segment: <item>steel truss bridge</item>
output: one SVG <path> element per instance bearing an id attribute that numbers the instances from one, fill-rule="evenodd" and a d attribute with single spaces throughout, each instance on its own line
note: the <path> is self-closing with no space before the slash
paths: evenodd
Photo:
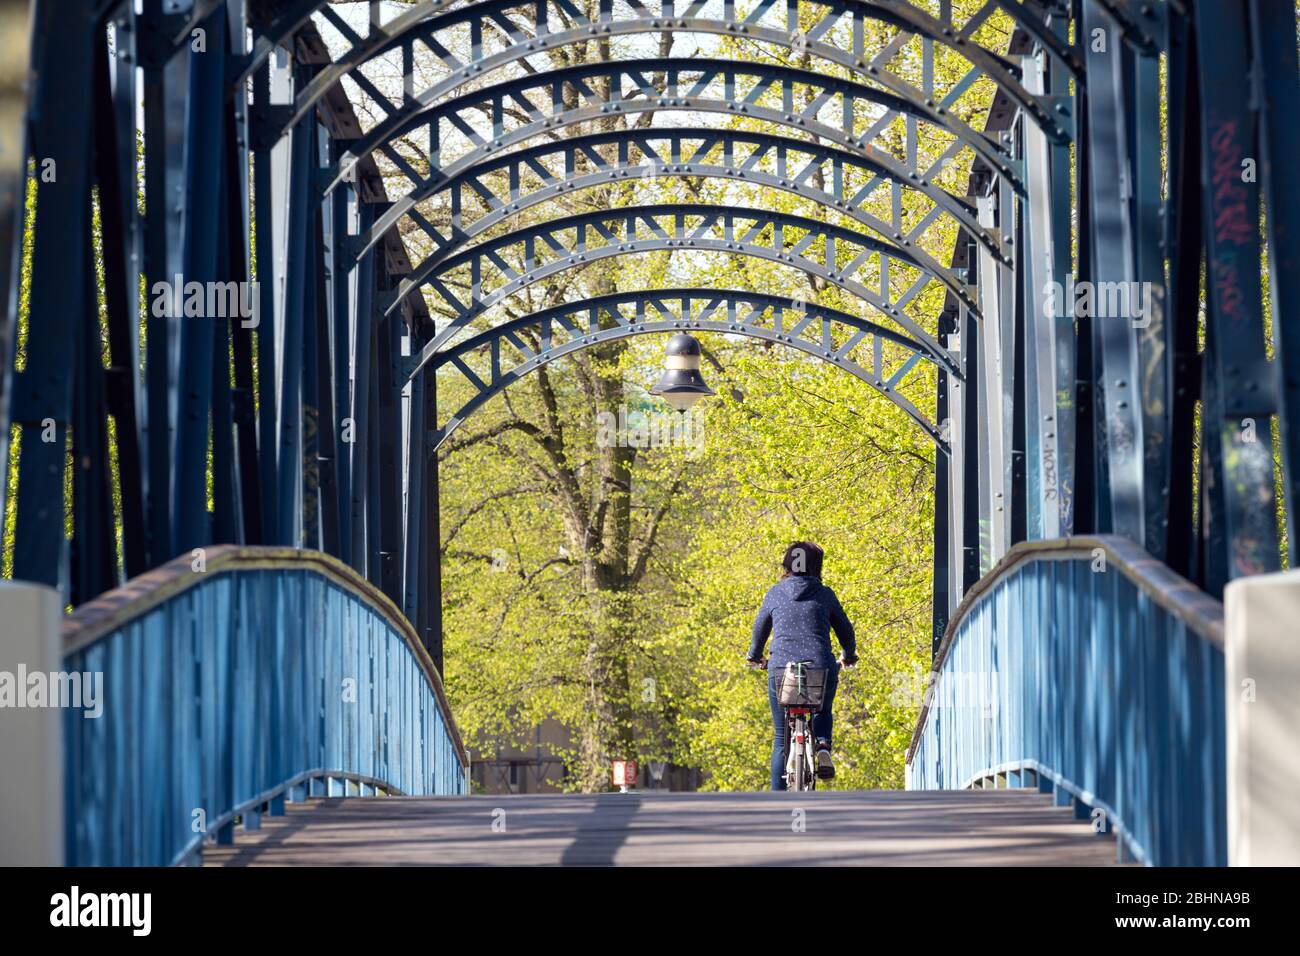
<path id="1" fill-rule="evenodd" d="M 310 795 L 465 793 L 467 757 L 443 692 L 437 448 L 470 414 L 525 374 L 610 338 L 696 329 L 754 337 L 817 357 L 867 381 L 935 442 L 934 633 L 936 675 L 907 757 L 910 789 L 1034 788 L 1117 837 L 1119 857 L 1149 863 L 1225 863 L 1229 852 L 1223 591 L 1229 582 L 1295 565 L 1300 539 L 1300 215 L 1296 8 L 1286 0 L 488 0 L 345 3 L 299 0 L 0 0 L 7 66 L 0 70 L 0 474 L 7 569 L 12 607 L 58 618 L 56 668 L 105 674 L 104 720 L 61 722 L 58 851 L 68 863 L 186 863 Z M 758 259 L 812 275 L 857 305 L 845 310 L 743 289 L 641 288 L 501 319 L 519 292 L 595 261 L 664 250 Z M 767 208 L 666 202 L 544 218 L 523 214 L 597 185 L 727 179 L 817 206 L 819 218 Z M 1087 285 L 1132 306 L 1125 315 L 1045 305 L 1045 291 Z M 982 714 L 954 700 L 968 672 L 998 677 Z M 607 55 L 560 68 L 542 55 L 595 41 Z M 657 37 L 710 36 L 707 55 L 677 58 Z M 218 289 L 228 308 L 189 310 L 191 282 Z M 26 624 L 0 621 L 14 661 Z M 353 707 L 324 691 L 354 677 Z M 456 376 L 469 400 L 438 403 Z M 728 60 L 741 41 L 769 55 Z"/>

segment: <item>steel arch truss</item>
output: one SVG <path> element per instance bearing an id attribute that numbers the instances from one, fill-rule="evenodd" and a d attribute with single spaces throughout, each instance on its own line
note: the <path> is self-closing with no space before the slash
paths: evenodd
<path id="1" fill-rule="evenodd" d="M 434 177 L 409 198 L 417 203 L 407 214 L 440 256 L 474 239 L 518 213 L 569 192 L 620 181 L 675 177 L 727 178 L 789 192 L 842 213 L 904 247 L 933 274 L 957 285 L 961 278 L 927 252 L 924 239 L 931 226 L 945 217 L 967 231 L 1002 261 L 1006 255 L 1002 236 L 979 223 L 975 208 L 925 179 L 910 181 L 899 177 L 885 165 L 845 150 L 781 136 L 744 131 L 654 127 L 586 135 L 514 151 L 471 166 L 452 178 Z M 909 188 L 924 195 L 931 206 L 905 211 L 902 193 Z M 882 188 L 888 191 L 887 219 L 867 206 Z"/>
<path id="2" fill-rule="evenodd" d="M 423 348 L 422 365 L 475 319 L 525 287 L 563 271 L 604 259 L 659 250 L 711 251 L 745 255 L 785 264 L 827 280 L 855 295 L 898 325 L 936 362 L 952 372 L 958 368 L 949 353 L 904 310 L 935 281 L 973 310 L 975 301 L 966 288 L 948 285 L 925 270 L 910 253 L 864 234 L 798 216 L 761 210 L 699 204 L 634 207 L 572 216 L 507 233 L 445 258 L 431 257 L 399 287 L 399 297 L 426 283 L 455 314 Z M 452 278 L 463 280 L 469 301 L 452 289 Z M 493 275 L 502 280 L 491 285 L 485 280 Z"/>
<path id="3" fill-rule="evenodd" d="M 916 106 L 888 92 L 794 68 L 708 59 L 651 59 L 582 65 L 489 86 L 380 123 L 343 155 L 331 189 L 350 177 L 352 164 L 378 150 L 412 183 L 412 190 L 377 219 L 361 249 L 367 249 L 415 205 L 412 197 L 426 192 L 442 178 L 454 176 L 497 152 L 575 124 L 662 110 L 713 112 L 766 121 L 846 146 L 885 166 L 898 178 L 919 183 L 934 180 L 965 148 L 1018 188 L 1022 186 L 1007 147 L 933 107 Z M 419 131 L 429 173 L 421 174 L 394 146 L 394 141 Z M 923 130 L 942 147 L 932 163 L 922 169 L 920 139 Z M 884 134 L 901 121 L 905 130 L 898 156 Z M 489 127 L 476 129 L 482 116 L 488 116 Z"/>
<path id="4" fill-rule="evenodd" d="M 940 18 L 900 0 L 760 0 L 739 10 L 734 0 L 661 0 L 649 3 L 632 0 L 601 0 L 596 17 L 589 17 L 567 0 L 487 0 L 442 13 L 446 2 L 421 2 L 385 23 L 374 23 L 364 37 L 333 9 L 320 7 L 320 24 L 335 29 L 348 48 L 297 95 L 285 124 L 295 121 L 347 75 L 391 118 L 434 103 L 474 80 L 548 50 L 601 38 L 648 33 L 707 33 L 751 39 L 806 52 L 850 70 L 866 74 L 883 88 L 916 104 L 952 109 L 980 77 L 987 76 L 1051 135 L 1064 139 L 1068 133 L 1048 99 L 1029 92 L 1021 82 L 1019 64 L 982 46 L 975 37 L 1000 6 L 1014 18 L 1037 22 L 1014 5 L 990 0 L 964 20 L 954 19 L 950 5 Z M 364 65 L 391 55 L 400 58 L 404 95 L 395 103 L 364 76 Z M 968 68 L 947 88 L 936 87 L 935 46 L 943 46 L 965 58 Z M 892 72 L 888 65 L 916 37 L 922 80 L 917 86 Z M 880 50 L 867 47 L 868 21 L 886 23 L 897 31 Z M 418 88 L 414 67 L 417 57 L 440 64 L 440 76 L 424 88 Z M 1048 31 L 1046 39 L 1056 56 L 1073 66 L 1078 58 Z"/>
<path id="5" fill-rule="evenodd" d="M 423 369 L 426 375 L 453 367 L 474 390 L 474 394 L 430 434 L 430 454 L 475 410 L 523 376 L 564 356 L 599 343 L 641 334 L 701 330 L 753 337 L 794 348 L 831 363 L 866 382 L 904 412 L 932 438 L 942 455 L 950 450 L 942 429 L 929 419 L 903 394 L 906 382 L 924 362 L 934 361 L 916 342 L 887 328 L 834 309 L 764 294 L 700 289 L 666 289 L 602 296 L 537 312 L 493 327 L 450 348 L 438 352 Z"/>

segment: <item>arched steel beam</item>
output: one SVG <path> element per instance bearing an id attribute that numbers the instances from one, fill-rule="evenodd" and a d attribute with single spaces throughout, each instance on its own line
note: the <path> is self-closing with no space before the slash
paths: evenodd
<path id="1" fill-rule="evenodd" d="M 915 243 L 930 225 L 945 212 L 1000 260 L 1010 262 L 999 235 L 979 223 L 970 205 L 925 179 L 916 184 L 901 177 L 881 163 L 838 148 L 780 136 L 749 131 L 654 127 L 591 134 L 511 152 L 471 166 L 452 177 L 432 176 L 409 195 L 413 203 L 449 193 L 450 227 L 444 231 L 416 212 L 409 217 L 443 255 L 464 245 L 511 216 L 563 194 L 620 180 L 691 176 L 733 179 L 782 190 L 839 211 L 909 249 L 929 271 L 958 283 L 955 273 Z M 901 197 L 905 188 L 922 192 L 935 206 L 904 234 Z M 879 185 L 892 183 L 893 199 L 890 221 L 871 214 L 863 205 Z M 465 226 L 462 192 L 469 187 L 489 209 Z M 845 182 L 848 169 L 862 173 L 865 184 L 852 187 Z M 599 146 L 618 146 L 613 156 L 601 154 Z M 543 162 L 563 163 L 562 176 Z M 761 167 L 766 159 L 775 164 L 775 172 Z M 541 185 L 524 186 L 536 179 Z"/>
<path id="2" fill-rule="evenodd" d="M 870 144 L 899 115 L 902 104 L 885 94 L 857 84 L 827 79 L 805 71 L 712 60 L 682 60 L 666 73 L 665 91 L 652 86 L 642 73 L 667 61 L 647 60 L 608 64 L 590 64 L 489 87 L 444 103 L 418 115 L 408 117 L 390 136 L 400 136 L 420 125 L 429 125 L 431 180 L 456 175 L 491 155 L 540 135 L 592 120 L 665 109 L 723 113 L 759 119 L 847 145 L 888 169 L 896 178 L 915 183 L 929 182 L 965 146 L 971 146 L 1018 190 L 1023 190 L 1013 161 L 1005 156 L 988 159 L 1002 149 L 981 134 L 973 134 L 979 145 L 958 137 L 927 170 L 920 170 L 916 123 L 909 121 L 906 163 Z M 380 147 L 414 183 L 420 177 L 389 146 L 376 142 L 379 127 L 340 158 L 337 174 L 327 192 L 348 178 L 350 166 Z M 418 202 L 411 197 L 431 187 L 418 184 L 410 193 L 392 203 L 355 246 L 358 256 L 367 251 Z M 445 166 L 438 148 L 443 122 L 461 132 L 473 147 Z M 855 133 L 854 101 L 862 96 L 887 107 L 885 114 L 860 133 Z M 512 100 L 530 115 L 530 122 L 506 131 L 505 101 Z M 796 83 L 822 89 L 807 108 L 795 109 L 792 100 Z M 580 88 L 586 103 L 568 110 L 561 97 L 565 86 Z M 838 101 L 839 129 L 815 118 L 831 101 Z M 486 107 L 493 119 L 490 141 L 476 132 L 473 125 Z M 775 86 L 782 92 L 782 109 L 754 103 Z M 695 84 L 684 94 L 677 89 L 681 74 L 699 74 Z M 527 93 L 548 92 L 550 100 L 545 110 L 537 108 Z M 758 78 L 746 95 L 736 87 L 736 76 Z M 721 77 L 723 98 L 700 96 Z M 584 81 L 596 77 L 609 82 L 593 91 Z M 623 90 L 626 79 L 634 80 L 631 91 Z"/>
<path id="3" fill-rule="evenodd" d="M 871 143 L 900 116 L 907 117 L 906 175 L 918 177 L 919 123 L 924 122 L 954 137 L 952 155 L 964 144 L 1022 193 L 1024 189 L 1015 163 L 1004 146 L 937 108 L 917 107 L 892 94 L 868 86 L 789 67 L 714 59 L 665 58 L 594 63 L 540 73 L 474 91 L 381 121 L 342 156 L 327 193 L 349 177 L 352 164 L 420 127 L 427 127 L 431 171 L 445 167 L 441 153 L 443 125 L 460 132 L 473 146 L 460 160 L 480 159 L 500 150 L 574 123 L 668 109 L 727 113 L 765 120 L 854 148 L 882 162 L 889 153 L 877 150 Z M 883 114 L 859 133 L 855 104 L 860 101 L 885 107 Z M 507 129 L 507 103 L 529 117 L 526 123 Z M 796 86 L 818 91 L 808 106 L 795 106 Z M 485 137 L 476 130 L 485 112 L 491 120 L 491 133 Z M 781 108 L 756 102 L 774 92 L 780 93 Z M 577 92 L 578 106 L 569 109 L 563 98 L 566 88 Z M 664 75 L 662 90 L 650 78 L 657 72 Z M 827 111 L 837 116 L 834 124 L 819 119 Z M 543 106 L 533 101 L 545 97 Z M 400 200 L 390 214 L 402 207 Z"/>
<path id="4" fill-rule="evenodd" d="M 551 361 L 596 344 L 635 335 L 686 330 L 704 330 L 750 336 L 798 349 L 854 374 L 899 407 L 930 436 L 942 454 L 949 454 L 949 445 L 941 430 L 897 390 L 917 366 L 930 358 L 911 338 L 838 310 L 760 293 L 688 288 L 609 294 L 547 309 L 499 325 L 413 366 L 407 378 L 414 378 L 422 368 L 434 372 L 450 364 L 475 388 L 476 394 L 449 417 L 446 426 L 432 428 L 429 444 L 436 449 L 473 411 L 514 382 Z M 467 355 L 489 348 L 487 381 L 466 362 Z M 903 347 L 911 354 L 887 368 L 883 345 L 887 342 Z M 849 357 L 861 346 L 870 350 L 870 368 Z M 855 330 L 837 346 L 834 341 L 834 326 L 838 324 Z M 512 366 L 502 364 L 512 358 L 501 346 L 510 345 L 518 359 Z M 535 346 L 524 339 L 529 332 Z M 602 324 L 602 316 L 614 322 Z"/>
<path id="5" fill-rule="evenodd" d="M 916 102 L 949 107 L 982 75 L 987 75 L 1048 134 L 1062 140 L 1067 134 L 1047 102 L 1024 88 L 1016 64 L 968 39 L 988 15 L 974 17 L 972 27 L 941 20 L 908 3 L 885 0 L 761 0 L 750 12 L 737 11 L 734 3 L 695 2 L 679 14 L 673 0 L 661 0 L 658 12 L 635 0 L 615 6 L 612 0 L 603 0 L 596 18 L 589 18 L 563 0 L 486 0 L 441 13 L 447 4 L 440 1 L 420 3 L 362 37 L 335 12 L 323 7 L 321 12 L 353 45 L 296 96 L 293 111 L 283 126 L 287 129 L 345 76 L 352 75 L 366 63 L 396 51 L 403 55 L 404 74 L 410 75 L 412 44 L 420 41 L 447 70 L 447 75 L 403 104 L 393 104 L 381 95 L 378 100 L 394 113 L 435 102 L 471 80 L 538 53 L 600 37 L 670 31 L 746 37 L 810 53 L 851 70 L 867 72 L 886 89 Z M 875 58 L 865 49 L 865 21 L 881 21 L 902 30 L 904 41 L 912 35 L 923 38 L 922 71 L 927 82 L 919 88 L 883 68 L 902 43 L 891 43 Z M 950 48 L 972 65 L 965 75 L 941 96 L 934 88 L 934 45 Z M 509 17 L 514 12 L 526 13 L 542 22 L 536 33 L 528 32 Z M 492 52 L 484 49 L 485 24 L 510 45 Z M 470 33 L 470 56 L 464 60 L 450 51 Z M 847 48 L 826 40 L 838 31 L 850 34 Z M 1043 41 L 1055 53 L 1056 38 L 1045 29 Z M 1031 19 L 1023 11 L 1013 10 L 1012 17 Z"/>
<path id="6" fill-rule="evenodd" d="M 431 263 L 431 255 L 412 278 L 403 281 L 395 301 L 427 283 L 458 315 L 426 344 L 415 367 L 428 363 L 443 345 L 475 318 L 524 287 L 558 273 L 596 260 L 659 250 L 721 251 L 784 263 L 835 284 L 880 311 L 908 332 L 922 349 L 947 371 L 955 373 L 958 367 L 950 354 L 904 312 L 903 308 L 932 281 L 943 281 L 925 271 L 908 253 L 871 236 L 797 216 L 770 211 L 710 205 L 636 207 L 576 215 L 515 231 Z M 896 297 L 890 287 L 891 261 L 920 270 L 922 276 Z M 470 302 L 464 303 L 442 278 L 464 265 L 470 267 Z M 880 257 L 879 291 L 875 291 L 853 277 L 874 257 Z M 520 245 L 523 271 L 517 271 L 502 258 L 503 250 Z M 484 264 L 507 281 L 489 292 L 483 288 Z M 978 305 L 968 289 L 944 286 L 974 313 Z M 539 246 L 556 255 L 542 264 L 536 260 Z M 787 246 L 786 230 L 803 231 L 803 237 Z M 588 239 L 604 241 L 604 246 L 588 247 Z"/>

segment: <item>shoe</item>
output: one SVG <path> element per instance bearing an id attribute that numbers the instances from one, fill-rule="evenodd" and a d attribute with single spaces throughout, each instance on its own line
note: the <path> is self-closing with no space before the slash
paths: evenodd
<path id="1" fill-rule="evenodd" d="M 833 778 L 835 773 L 829 748 L 818 748 L 816 755 L 816 761 L 817 775 L 819 779 L 828 780 Z"/>

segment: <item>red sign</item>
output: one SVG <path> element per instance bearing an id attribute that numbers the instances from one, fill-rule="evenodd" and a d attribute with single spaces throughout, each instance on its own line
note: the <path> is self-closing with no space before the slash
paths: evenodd
<path id="1" fill-rule="evenodd" d="M 635 787 L 637 776 L 637 762 L 631 761 L 614 760 L 612 764 L 612 779 L 615 786 L 630 788 Z"/>

